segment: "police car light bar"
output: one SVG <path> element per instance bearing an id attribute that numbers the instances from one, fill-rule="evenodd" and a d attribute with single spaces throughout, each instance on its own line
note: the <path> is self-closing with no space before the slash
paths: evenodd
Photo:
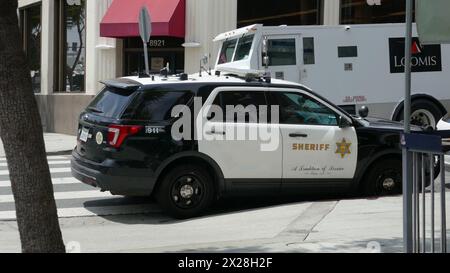
<path id="1" fill-rule="evenodd" d="M 270 74 L 263 70 L 242 69 L 241 68 L 229 67 L 220 67 L 216 68 L 216 71 L 219 71 L 225 74 L 230 74 L 235 75 L 242 78 L 244 78 L 248 81 L 249 79 L 250 81 L 255 79 L 259 80 L 263 80 L 264 79 L 267 83 L 271 83 L 271 79 Z"/>
<path id="2" fill-rule="evenodd" d="M 266 75 L 265 71 L 261 70 L 245 69 L 238 68 L 232 67 L 218 67 L 217 66 L 216 71 L 221 71 L 219 72 L 237 75 L 241 77 L 250 77 L 248 76 L 257 77 L 263 77 Z"/>

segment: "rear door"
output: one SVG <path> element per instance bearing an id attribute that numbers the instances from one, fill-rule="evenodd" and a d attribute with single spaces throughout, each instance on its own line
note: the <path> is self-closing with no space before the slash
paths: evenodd
<path id="1" fill-rule="evenodd" d="M 202 129 L 205 134 L 198 139 L 199 151 L 209 156 L 217 162 L 221 169 L 227 182 L 234 188 L 251 187 L 255 190 L 268 190 L 279 189 L 281 183 L 282 165 L 282 148 L 280 141 L 279 130 L 273 128 L 270 132 L 272 137 L 271 141 L 266 135 L 261 135 L 272 125 L 260 118 L 261 111 L 265 111 L 260 106 L 267 106 L 266 93 L 267 88 L 249 87 L 222 87 L 214 90 L 206 102 L 203 109 L 207 112 L 210 105 L 218 105 L 224 116 L 218 117 L 216 112 L 213 119 L 207 120 Z M 248 111 L 241 117 L 245 117 L 245 121 L 233 114 L 227 107 L 240 107 L 245 107 Z M 197 129 L 200 124 L 197 119 Z M 247 108 L 254 106 L 253 110 Z M 257 115 L 256 119 L 250 118 Z M 252 114 L 252 110 L 257 112 Z M 212 114 L 207 114 L 212 118 Z"/>
<path id="2" fill-rule="evenodd" d="M 269 66 L 268 68 L 273 78 L 296 82 L 300 82 L 301 78 L 301 74 L 302 58 L 301 54 L 302 50 L 302 44 L 300 41 L 300 35 L 274 35 L 268 37 L 268 46 Z M 261 67 L 262 70 L 265 67 Z M 261 64 L 263 63 L 261 59 Z"/>

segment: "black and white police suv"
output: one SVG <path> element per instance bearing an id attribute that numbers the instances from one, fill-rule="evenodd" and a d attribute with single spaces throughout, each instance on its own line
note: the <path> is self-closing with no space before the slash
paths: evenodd
<path id="1" fill-rule="evenodd" d="M 71 162 L 73 175 L 82 182 L 110 192 L 114 195 L 135 196 L 154 196 L 161 206 L 174 217 L 185 218 L 198 215 L 211 205 L 214 200 L 226 194 L 236 194 L 267 193 L 271 194 L 349 191 L 359 190 L 371 195 L 395 194 L 401 192 L 401 162 L 400 133 L 403 125 L 391 121 L 368 118 L 354 117 L 302 85 L 250 75 L 242 77 L 225 73 L 205 74 L 185 75 L 174 77 L 128 77 L 104 82 L 105 87 L 80 116 L 77 145 Z M 413 127 L 414 131 L 422 131 L 420 127 Z"/>

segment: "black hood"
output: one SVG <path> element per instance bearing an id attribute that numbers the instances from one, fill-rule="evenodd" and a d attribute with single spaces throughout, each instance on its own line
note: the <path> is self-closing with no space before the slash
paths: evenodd
<path id="1" fill-rule="evenodd" d="M 404 125 L 403 122 L 392 121 L 390 120 L 378 118 L 368 117 L 367 118 L 361 119 L 357 119 L 364 127 L 377 129 L 396 130 L 402 131 L 404 129 Z M 424 131 L 421 127 L 413 125 L 411 125 L 411 130 L 414 131 Z"/>

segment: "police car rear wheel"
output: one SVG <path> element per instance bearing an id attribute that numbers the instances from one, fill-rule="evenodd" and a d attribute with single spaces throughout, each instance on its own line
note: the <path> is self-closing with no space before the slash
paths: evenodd
<path id="1" fill-rule="evenodd" d="M 183 219 L 197 216 L 203 212 L 206 208 L 210 206 L 213 200 L 214 192 L 214 188 L 212 183 L 212 179 L 209 173 L 200 166 L 190 165 L 183 165 L 174 168 L 165 176 L 156 194 L 156 198 L 161 207 L 171 215 L 176 218 Z"/>
<path id="2" fill-rule="evenodd" d="M 376 163 L 371 167 L 371 169 L 366 177 L 367 179 L 365 186 L 365 194 L 372 196 L 382 196 L 400 194 L 402 190 L 402 165 L 401 160 L 387 159 L 388 160 L 383 160 Z"/>

